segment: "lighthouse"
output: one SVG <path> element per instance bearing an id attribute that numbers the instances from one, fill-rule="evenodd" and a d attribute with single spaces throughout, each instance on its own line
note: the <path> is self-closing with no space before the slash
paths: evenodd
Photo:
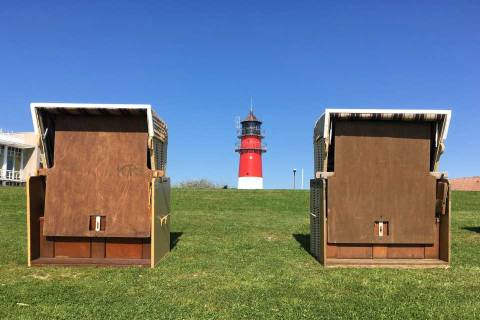
<path id="1" fill-rule="evenodd" d="M 253 109 L 252 106 L 247 117 L 241 121 L 241 128 L 239 128 L 238 137 L 240 141 L 237 145 L 236 152 L 239 152 L 240 156 L 238 179 L 238 189 L 263 189 L 262 158 L 262 154 L 267 151 L 262 142 L 263 137 L 261 129 L 262 122 L 253 114 Z"/>

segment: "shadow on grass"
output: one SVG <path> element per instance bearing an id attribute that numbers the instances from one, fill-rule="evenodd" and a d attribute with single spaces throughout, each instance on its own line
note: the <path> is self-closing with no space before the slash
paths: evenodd
<path id="1" fill-rule="evenodd" d="M 176 246 L 180 240 L 180 238 L 183 234 L 183 232 L 171 232 L 170 235 L 170 250 L 173 250 Z"/>
<path id="2" fill-rule="evenodd" d="M 310 251 L 310 234 L 292 234 L 293 237 L 307 253 L 311 254 Z"/>
<path id="3" fill-rule="evenodd" d="M 464 227 L 461 229 L 467 230 L 473 232 L 480 233 L 480 227 Z"/>

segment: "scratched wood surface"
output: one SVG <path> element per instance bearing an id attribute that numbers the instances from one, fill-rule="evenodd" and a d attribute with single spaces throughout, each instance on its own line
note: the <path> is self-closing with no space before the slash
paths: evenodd
<path id="1" fill-rule="evenodd" d="M 334 133 L 335 145 L 334 175 L 328 179 L 328 243 L 399 244 L 434 244 L 436 226 L 435 221 L 436 179 L 430 175 L 431 123 L 386 121 L 338 121 L 335 125 Z M 375 232 L 375 224 L 378 220 L 388 222 L 388 233 L 381 238 Z"/>
<path id="2" fill-rule="evenodd" d="M 150 171 L 147 167 L 147 144 L 148 140 L 147 123 L 144 116 L 86 115 L 57 115 L 55 123 L 55 143 L 54 166 L 48 171 L 46 194 L 44 235 L 49 236 L 128 237 L 149 237 L 151 228 L 149 198 Z M 106 216 L 106 226 L 104 231 L 90 230 L 90 219 L 92 215 Z"/>

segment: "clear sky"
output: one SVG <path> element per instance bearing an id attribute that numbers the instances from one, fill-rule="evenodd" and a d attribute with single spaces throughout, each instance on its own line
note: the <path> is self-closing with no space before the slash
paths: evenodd
<path id="1" fill-rule="evenodd" d="M 314 122 L 327 107 L 451 108 L 454 112 L 441 168 L 454 177 L 480 175 L 480 1 L 178 1 L 3 1 L 0 8 L 0 127 L 12 131 L 32 130 L 29 102 L 44 102 L 149 103 L 167 121 L 170 133 L 168 172 L 174 182 L 203 177 L 222 184 L 236 185 L 238 154 L 233 153 L 236 140 L 235 116 L 246 116 L 253 95 L 256 115 L 264 121 L 268 151 L 264 156 L 264 175 L 266 188 L 287 188 L 291 186 L 291 168 L 305 168 L 305 181 L 313 175 L 312 134 Z"/>

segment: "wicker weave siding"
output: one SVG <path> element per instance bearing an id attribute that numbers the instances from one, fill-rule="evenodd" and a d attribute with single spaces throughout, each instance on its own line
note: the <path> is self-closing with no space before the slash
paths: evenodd
<path id="1" fill-rule="evenodd" d="M 167 159 L 167 142 L 163 142 L 156 138 L 154 138 L 153 141 L 154 154 L 155 168 L 157 170 L 161 170 L 166 171 Z"/>
<path id="2" fill-rule="evenodd" d="M 326 158 L 326 152 L 325 139 L 321 138 L 316 141 L 314 141 L 314 172 L 324 171 L 324 162 Z"/>
<path id="3" fill-rule="evenodd" d="M 154 113 L 153 117 L 152 118 L 153 122 L 153 126 L 154 136 L 156 138 L 162 142 L 167 142 L 168 138 L 168 132 L 167 127 L 164 121 L 162 120 Z"/>
<path id="4" fill-rule="evenodd" d="M 310 252 L 315 258 L 321 262 L 323 262 L 324 258 L 324 243 L 323 239 L 324 233 L 324 179 L 311 179 L 310 182 Z"/>
<path id="5" fill-rule="evenodd" d="M 152 140 L 153 146 L 153 165 L 155 166 L 155 170 L 159 170 L 166 171 L 167 163 L 167 157 L 168 135 L 168 129 L 166 123 L 158 116 L 154 110 L 152 110 L 152 114 L 153 130 L 154 136 Z"/>

